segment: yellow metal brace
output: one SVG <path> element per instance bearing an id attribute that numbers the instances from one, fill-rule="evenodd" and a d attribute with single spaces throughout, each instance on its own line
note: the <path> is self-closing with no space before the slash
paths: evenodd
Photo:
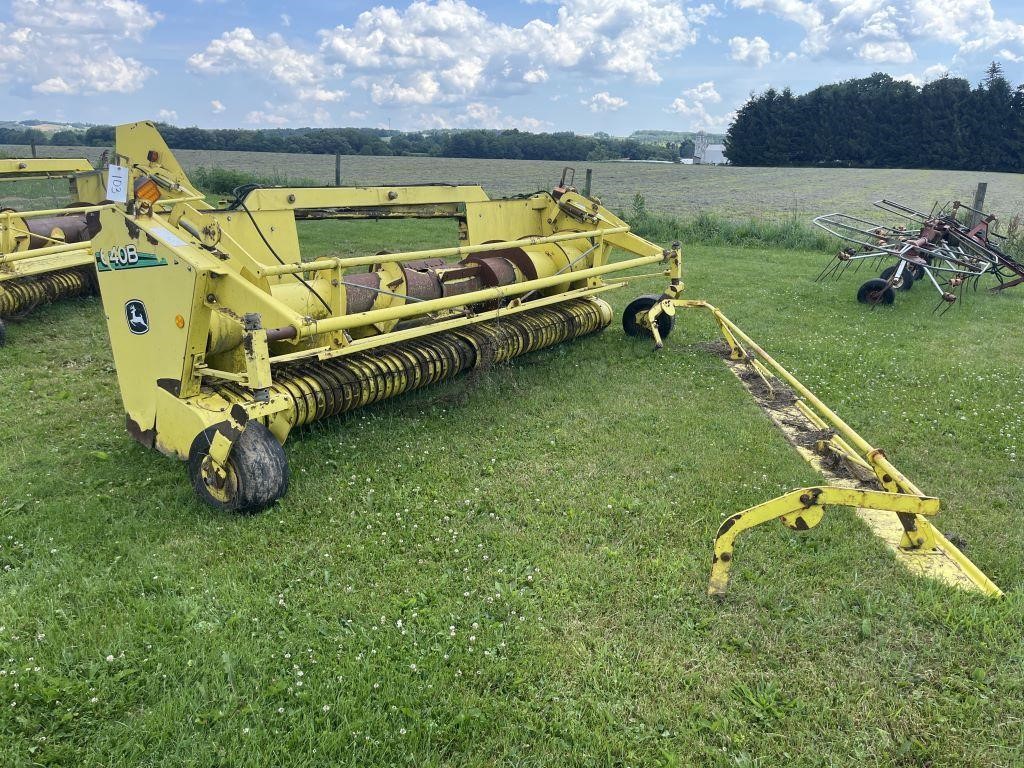
<path id="1" fill-rule="evenodd" d="M 664 346 L 656 319 L 662 315 L 674 316 L 677 308 L 708 310 L 712 315 L 730 351 L 730 359 L 753 369 L 771 392 L 783 382 L 795 393 L 795 407 L 813 426 L 836 433 L 827 440 L 819 440 L 818 449 L 836 454 L 883 490 L 831 486 L 796 490 L 731 516 L 720 527 L 716 535 L 709 594 L 720 597 L 726 592 L 735 539 L 742 531 L 777 518 L 794 530 L 809 530 L 821 520 L 824 504 L 854 507 L 873 530 L 894 549 L 901 561 L 914 571 L 959 587 L 973 589 L 998 598 L 1004 593 L 978 567 L 936 529 L 927 518 L 937 513 L 940 501 L 926 495 L 889 461 L 882 451 L 873 447 L 716 307 L 702 300 L 682 300 L 681 259 L 677 243 L 674 247 L 672 262 L 665 274 L 672 279 L 659 301 L 637 320 L 653 335 L 656 350 Z"/>
<path id="2" fill-rule="evenodd" d="M 939 500 L 932 497 L 849 488 L 827 486 L 795 490 L 731 516 L 720 527 L 715 539 L 709 590 L 711 596 L 721 597 L 726 593 L 733 556 L 734 541 L 741 532 L 757 525 L 777 519 L 793 530 L 802 531 L 810 530 L 821 521 L 825 504 L 880 510 L 910 515 L 935 515 L 939 509 Z"/>

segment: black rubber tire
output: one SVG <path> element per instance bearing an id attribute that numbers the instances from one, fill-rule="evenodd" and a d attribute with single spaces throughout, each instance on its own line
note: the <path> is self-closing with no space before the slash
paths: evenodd
<path id="1" fill-rule="evenodd" d="M 188 468 L 194 491 L 201 500 L 215 509 L 246 513 L 254 513 L 266 508 L 285 495 L 289 484 L 289 469 L 284 449 L 267 427 L 258 422 L 249 422 L 232 448 L 228 459 L 229 477 L 224 489 L 219 491 L 208 486 L 203 477 L 202 465 L 217 428 L 209 427 L 194 439 L 189 454 Z"/>
<path id="2" fill-rule="evenodd" d="M 892 287 L 898 290 L 907 291 L 911 289 L 915 281 L 915 277 L 912 270 L 912 265 L 906 264 L 898 281 L 894 282 Z M 895 275 L 898 265 L 892 265 L 881 272 L 880 278 L 887 281 Z"/>
<path id="3" fill-rule="evenodd" d="M 864 283 L 858 290 L 857 295 L 858 302 L 873 305 L 890 305 L 894 303 L 895 297 L 895 292 L 893 288 L 888 285 L 887 281 L 879 278 L 872 278 Z"/>
<path id="4" fill-rule="evenodd" d="M 652 336 L 649 330 L 640 324 L 636 319 L 639 313 L 648 311 L 663 298 L 659 295 L 643 295 L 633 300 L 623 312 L 622 321 L 624 332 L 630 336 Z M 665 314 L 660 314 L 656 320 L 660 336 L 664 341 L 671 333 L 675 324 L 675 317 Z"/>
<path id="5" fill-rule="evenodd" d="M 912 264 L 908 266 L 915 281 L 922 279 L 925 275 L 924 267 L 922 265 Z"/>
<path id="6" fill-rule="evenodd" d="M 6 343 L 6 325 L 2 319 L 0 319 L 0 347 L 3 347 Z"/>

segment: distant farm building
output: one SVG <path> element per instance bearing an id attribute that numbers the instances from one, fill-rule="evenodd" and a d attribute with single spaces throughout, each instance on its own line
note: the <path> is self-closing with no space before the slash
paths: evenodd
<path id="1" fill-rule="evenodd" d="M 724 153 L 725 149 L 724 144 L 709 144 L 700 156 L 694 158 L 694 162 L 699 164 L 722 165 L 729 163 Z"/>

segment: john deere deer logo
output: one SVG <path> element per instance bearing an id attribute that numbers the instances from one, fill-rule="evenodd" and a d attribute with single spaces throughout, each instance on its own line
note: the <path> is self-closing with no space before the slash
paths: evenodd
<path id="1" fill-rule="evenodd" d="M 140 300 L 134 299 L 125 303 L 125 314 L 129 330 L 132 334 L 139 335 L 147 333 L 149 329 L 148 315 L 144 303 Z"/>

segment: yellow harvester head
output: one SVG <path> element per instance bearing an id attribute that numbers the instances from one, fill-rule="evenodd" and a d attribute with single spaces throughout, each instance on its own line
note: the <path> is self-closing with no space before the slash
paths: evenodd
<path id="1" fill-rule="evenodd" d="M 39 187 L 36 192 L 49 195 L 55 191 L 50 186 L 56 183 L 65 187 L 57 193 L 71 198 L 71 205 L 40 210 L 17 210 L 8 203 L 0 211 L 0 346 L 5 340 L 4 320 L 23 316 L 39 305 L 60 299 L 92 293 L 95 286 L 88 217 L 91 202 L 98 202 L 102 196 L 101 175 L 85 160 L 51 159 L 0 159 L 0 198 L 8 200 L 26 187 Z"/>
<path id="2" fill-rule="evenodd" d="M 603 329 L 611 322 L 611 308 L 597 296 L 610 287 L 601 277 L 611 272 L 664 261 L 679 264 L 679 249 L 664 250 L 630 233 L 627 225 L 596 202 L 568 188 L 517 199 L 489 200 L 480 187 L 439 185 L 385 187 L 253 188 L 223 210 L 210 207 L 191 185 L 152 124 L 138 123 L 118 127 L 115 162 L 131 169 L 128 204 L 102 210 L 93 250 L 130 433 L 143 444 L 188 461 L 196 492 L 210 504 L 235 509 L 258 509 L 283 496 L 289 479 L 282 445 L 292 428 L 452 376 L 486 362 L 496 362 Z M 303 262 L 298 244 L 296 219 L 311 218 L 447 217 L 457 220 L 460 240 L 450 248 L 354 258 L 326 258 Z M 609 264 L 613 247 L 627 251 L 633 258 Z"/>
<path id="3" fill-rule="evenodd" d="M 664 249 L 636 236 L 620 218 L 563 183 L 554 192 L 493 201 L 477 186 L 424 186 L 248 189 L 227 207 L 215 209 L 193 188 L 152 124 L 138 123 L 118 127 L 115 164 L 129 170 L 127 203 L 102 209 L 92 245 L 129 431 L 140 443 L 187 461 L 196 493 L 216 508 L 255 511 L 285 494 L 290 474 L 282 445 L 293 428 L 512 357 L 602 330 L 612 319 L 611 307 L 598 296 L 625 281 L 605 282 L 610 273 L 662 262 L 668 282 L 662 294 L 642 296 L 627 305 L 622 321 L 627 334 L 652 337 L 659 349 L 680 308 L 706 310 L 727 342 L 729 363 L 799 449 L 830 481 L 820 487 L 799 489 L 726 518 L 716 536 L 710 592 L 721 595 L 726 589 L 737 536 L 750 527 L 775 519 L 799 531 L 816 526 L 826 505 L 858 506 L 870 525 L 914 569 L 993 596 L 999 589 L 929 522 L 940 501 L 925 494 L 713 305 L 683 298 L 679 243 Z M 449 217 L 458 221 L 458 243 L 446 249 L 302 261 L 295 221 L 305 218 Z M 849 467 L 850 475 L 829 474 L 827 467 L 838 461 Z M 613 249 L 626 256 L 611 262 Z"/>

